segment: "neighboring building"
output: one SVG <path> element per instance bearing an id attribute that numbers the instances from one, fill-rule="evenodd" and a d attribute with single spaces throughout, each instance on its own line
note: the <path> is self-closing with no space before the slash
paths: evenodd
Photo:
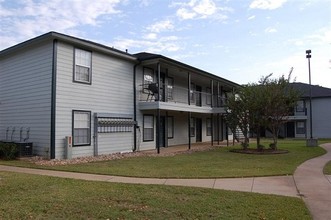
<path id="1" fill-rule="evenodd" d="M 297 104 L 296 108 L 293 110 L 293 114 L 289 116 L 289 120 L 280 131 L 280 137 L 293 138 L 310 138 L 310 85 L 302 83 L 290 83 L 293 87 L 301 93 L 301 97 Z M 312 132 L 313 138 L 331 138 L 331 89 L 319 86 L 312 85 Z"/>
<path id="2" fill-rule="evenodd" d="M 34 154 L 57 158 L 67 157 L 66 137 L 72 137 L 73 146 L 71 151 L 73 157 L 96 155 L 158 148 L 187 143 L 189 147 L 195 142 L 220 141 L 228 138 L 226 126 L 222 116 L 225 112 L 224 105 L 226 94 L 240 85 L 204 71 L 161 55 L 147 53 L 129 54 L 100 44 L 54 32 L 50 32 L 7 49 L 0 51 L 0 141 L 32 142 Z"/>

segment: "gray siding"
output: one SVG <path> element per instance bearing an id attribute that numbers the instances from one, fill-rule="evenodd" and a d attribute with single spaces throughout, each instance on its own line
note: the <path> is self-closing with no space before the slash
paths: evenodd
<path id="1" fill-rule="evenodd" d="M 137 90 L 137 120 L 140 127 L 139 131 L 137 133 L 139 150 L 155 149 L 156 143 L 156 111 L 150 110 L 139 110 L 139 103 L 140 87 L 143 83 L 143 68 L 140 66 L 137 71 L 137 78 L 136 82 Z M 177 111 L 175 107 L 172 111 L 168 111 L 168 116 L 174 116 L 174 138 L 168 139 L 168 146 L 184 144 L 188 144 L 189 140 L 188 133 L 188 112 Z M 154 115 L 154 141 L 143 142 L 143 114 L 150 114 Z M 211 114 L 198 114 L 192 113 L 192 117 L 198 118 L 202 118 L 202 142 L 207 142 L 211 141 L 211 136 L 207 136 L 206 131 L 206 119 L 211 118 Z M 176 73 L 168 71 L 168 76 L 174 78 L 174 87 L 179 87 L 185 89 L 187 88 L 187 80 L 186 75 L 178 77 Z M 206 92 L 206 88 L 210 88 L 209 80 L 205 80 L 204 82 L 192 81 L 193 83 L 197 84 L 202 87 L 202 92 Z M 225 140 L 225 130 L 220 125 L 220 139 L 222 136 L 222 131 Z M 187 93 L 183 89 L 182 99 L 187 101 Z M 191 143 L 196 143 L 196 136 L 191 137 Z M 202 96 L 202 104 L 204 104 L 208 101 Z M 216 119 L 217 115 L 214 113 L 214 122 L 216 127 Z M 161 116 L 166 116 L 165 111 L 161 111 Z M 216 140 L 216 129 L 214 126 L 215 134 L 214 140 Z M 192 107 L 196 107 L 195 103 L 191 103 Z M 188 104 L 186 108 L 191 108 Z M 164 69 L 163 72 L 167 72 Z M 173 95 L 176 96 L 176 94 Z M 220 122 L 221 125 L 221 119 Z"/>
<path id="2" fill-rule="evenodd" d="M 110 113 L 133 114 L 133 91 L 132 87 L 133 73 L 133 64 L 127 61 L 112 57 L 93 51 L 92 52 L 92 85 L 77 83 L 73 82 L 74 46 L 59 42 L 58 46 L 57 69 L 56 123 L 56 157 L 61 159 L 64 155 L 65 136 L 72 136 L 72 110 L 84 110 L 91 111 L 92 115 L 91 144 L 90 146 L 73 147 L 73 157 L 86 156 L 93 155 L 93 126 L 94 122 L 93 113 Z M 98 140 L 102 147 L 98 150 L 104 153 L 111 153 L 117 151 L 125 151 L 132 149 L 133 141 L 127 141 L 133 139 L 133 131 L 119 135 L 105 134 L 99 135 Z M 108 142 L 108 147 L 104 144 Z M 121 137 L 126 134 L 125 138 Z M 106 136 L 106 139 L 102 138 Z"/>
<path id="3" fill-rule="evenodd" d="M 313 99 L 312 104 L 313 112 L 312 110 L 313 116 L 312 114 L 313 120 L 312 118 L 313 126 L 313 137 L 316 138 L 331 138 L 331 111 L 330 113 L 331 107 L 331 98 L 315 98 L 317 99 Z M 307 111 L 308 118 L 306 126 L 307 126 L 307 137 L 310 137 L 310 124 L 309 119 L 310 121 L 309 112 L 309 103 L 308 106 L 308 113 Z"/>
<path id="4" fill-rule="evenodd" d="M 0 60 L 0 140 L 5 138 L 7 127 L 11 127 L 9 133 L 15 128 L 13 135 L 13 141 L 20 141 L 20 129 L 23 128 L 23 138 L 25 137 L 27 128 L 30 128 L 30 137 L 29 142 L 33 142 L 34 146 L 34 153 L 46 156 L 48 153 L 50 145 L 50 130 L 51 88 L 52 66 L 52 42 L 51 42 L 32 47 L 23 49 Z"/>

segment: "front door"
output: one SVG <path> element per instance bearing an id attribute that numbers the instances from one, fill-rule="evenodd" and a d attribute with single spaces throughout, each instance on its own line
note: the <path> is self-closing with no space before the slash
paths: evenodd
<path id="1" fill-rule="evenodd" d="M 165 116 L 161 116 L 160 119 L 160 126 L 159 135 L 160 147 L 165 147 L 165 121 L 166 117 Z"/>
<path id="2" fill-rule="evenodd" d="M 200 118 L 196 118 L 196 142 L 202 142 L 202 119 Z"/>
<path id="3" fill-rule="evenodd" d="M 287 138 L 294 138 L 295 136 L 295 123 L 293 122 L 287 122 L 286 125 L 286 132 Z"/>

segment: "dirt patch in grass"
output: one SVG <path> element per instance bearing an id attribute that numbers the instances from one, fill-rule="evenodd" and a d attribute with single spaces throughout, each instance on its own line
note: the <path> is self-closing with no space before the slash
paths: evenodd
<path id="1" fill-rule="evenodd" d="M 274 154 L 285 154 L 289 152 L 288 150 L 276 149 L 278 150 L 270 149 L 231 149 L 230 152 L 246 154 L 255 154 L 259 155 Z"/>
<path id="2" fill-rule="evenodd" d="M 183 151 L 179 151 L 171 152 L 157 154 L 156 151 L 144 151 L 132 152 L 118 153 L 108 154 L 97 156 L 93 156 L 79 157 L 71 159 L 53 159 L 49 160 L 38 156 L 26 158 L 21 158 L 19 159 L 28 161 L 37 165 L 48 166 L 68 165 L 77 164 L 81 164 L 95 162 L 115 160 L 138 157 L 171 157 L 176 155 L 187 154 L 191 154 L 196 152 L 210 151 L 221 147 L 219 146 L 204 146 L 200 147 L 196 147 L 193 149 Z"/>

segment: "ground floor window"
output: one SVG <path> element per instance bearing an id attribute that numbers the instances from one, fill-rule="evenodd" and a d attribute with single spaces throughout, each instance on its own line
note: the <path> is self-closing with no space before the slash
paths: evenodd
<path id="1" fill-rule="evenodd" d="M 168 116 L 167 122 L 168 132 L 168 138 L 170 139 L 174 137 L 174 117 L 172 116 Z"/>
<path id="2" fill-rule="evenodd" d="M 212 134 L 212 123 L 211 118 L 207 118 L 206 121 L 206 134 L 207 136 L 211 136 Z"/>
<path id="3" fill-rule="evenodd" d="M 73 146 L 79 146 L 90 145 L 91 143 L 91 112 L 89 111 L 85 111 L 73 110 Z"/>
<path id="4" fill-rule="evenodd" d="M 194 137 L 195 135 L 195 129 L 196 131 L 195 126 L 196 128 L 195 123 L 195 118 L 192 117 L 190 120 L 190 133 L 191 137 Z"/>
<path id="5" fill-rule="evenodd" d="M 299 134 L 305 134 L 306 132 L 306 125 L 305 121 L 300 121 L 296 122 L 296 133 Z"/>
<path id="6" fill-rule="evenodd" d="M 143 141 L 153 141 L 154 139 L 154 116 L 152 115 L 144 115 L 143 118 Z"/>

